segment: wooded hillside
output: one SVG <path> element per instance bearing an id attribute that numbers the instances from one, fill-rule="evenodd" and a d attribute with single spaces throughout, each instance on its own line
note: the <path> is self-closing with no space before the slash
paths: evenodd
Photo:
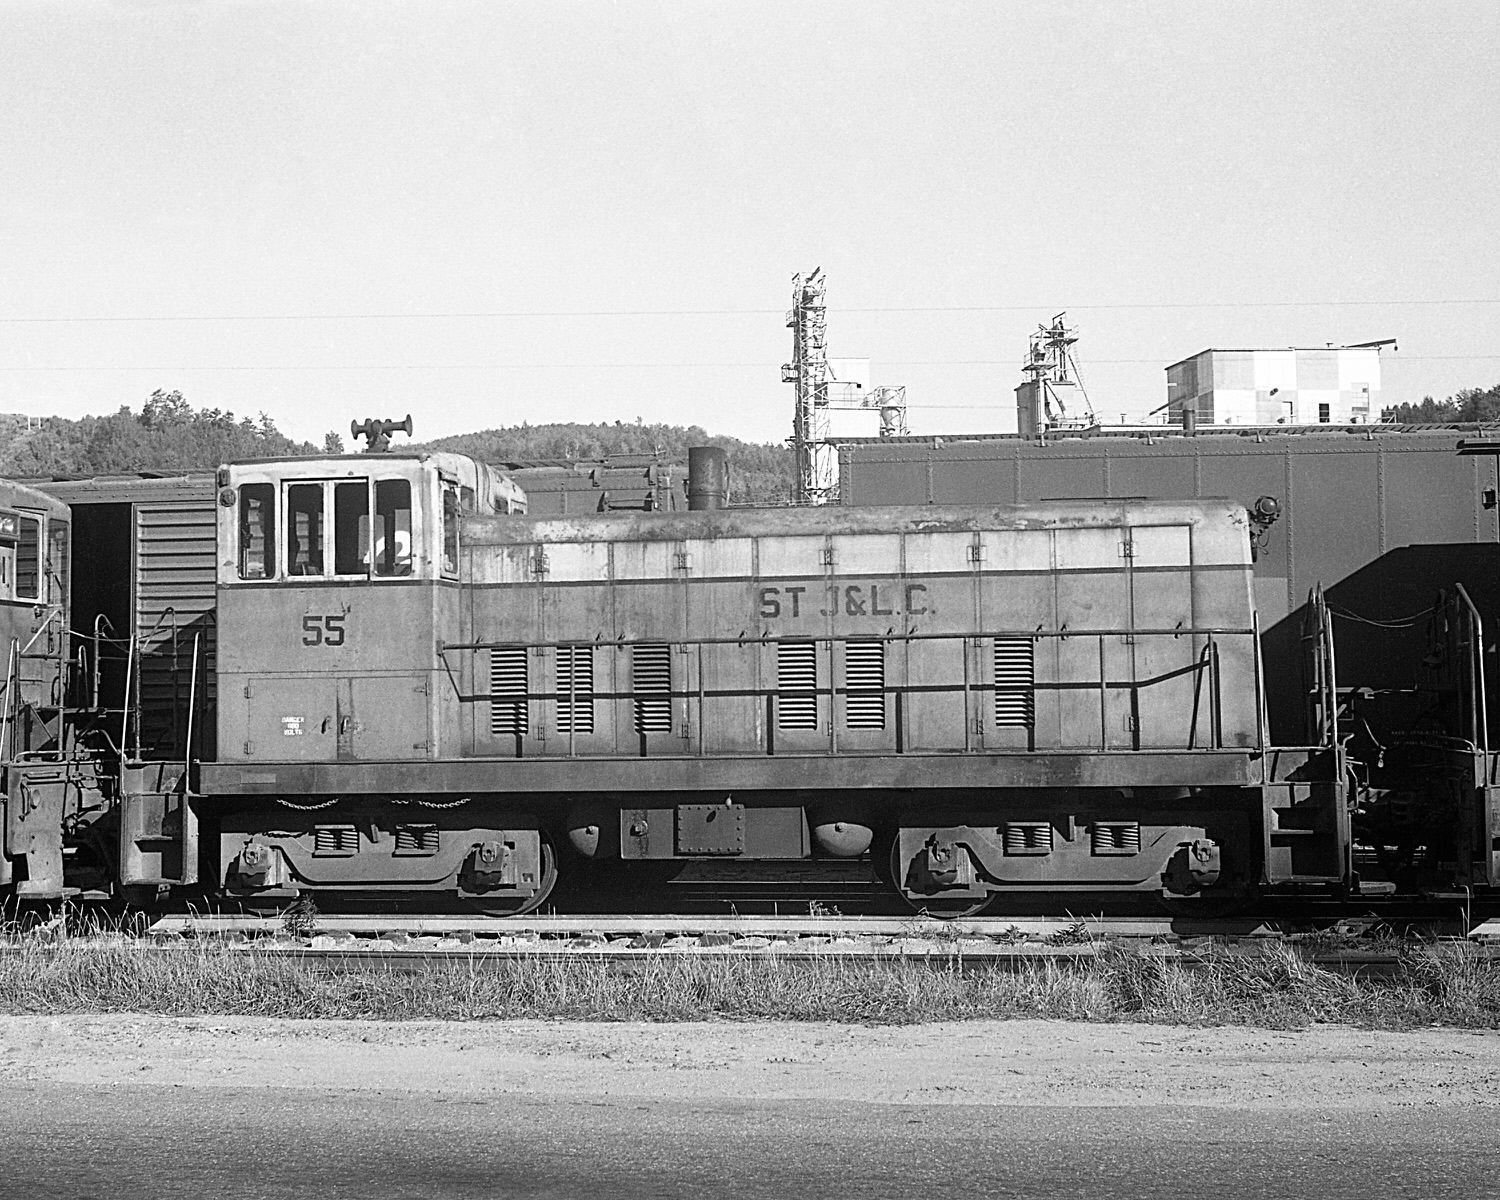
<path id="1" fill-rule="evenodd" d="M 317 453 L 320 447 L 294 441 L 282 435 L 265 413 L 253 420 L 215 409 L 194 410 L 179 392 L 156 391 L 137 414 L 125 405 L 109 416 L 86 416 L 78 420 L 45 416 L 36 424 L 22 417 L 0 417 L 0 476 L 15 478 L 42 477 L 81 477 L 117 473 L 154 472 L 168 473 L 210 469 L 229 459 Z"/>
<path id="2" fill-rule="evenodd" d="M 731 472 L 731 504 L 785 503 L 790 499 L 793 476 L 793 454 L 786 446 L 748 443 L 726 436 L 712 436 L 699 426 L 684 427 L 672 425 L 616 422 L 612 424 L 555 423 L 492 429 L 426 442 L 425 448 L 450 450 L 494 463 L 551 460 L 597 459 L 616 454 L 660 456 L 664 461 L 686 463 L 688 447 L 708 445 L 724 448 L 729 457 Z"/>
<path id="3" fill-rule="evenodd" d="M 170 473 L 210 470 L 225 461 L 248 458 L 344 452 L 345 440 L 330 430 L 321 446 L 286 438 L 265 413 L 252 420 L 214 409 L 195 410 L 180 392 L 156 391 L 137 414 L 128 405 L 107 416 L 25 418 L 0 414 L 0 476 L 14 478 L 85 477 L 104 474 L 147 472 Z M 791 451 L 783 446 L 746 443 L 730 437 L 713 437 L 700 427 L 617 423 L 611 424 L 560 423 L 492 429 L 412 445 L 416 448 L 451 450 L 495 463 L 548 459 L 597 459 L 616 454 L 658 455 L 668 462 L 685 462 L 688 446 L 709 445 L 723 447 L 730 456 L 732 503 L 780 503 L 790 498 L 793 465 Z M 398 435 L 393 448 L 401 449 L 406 440 Z"/>

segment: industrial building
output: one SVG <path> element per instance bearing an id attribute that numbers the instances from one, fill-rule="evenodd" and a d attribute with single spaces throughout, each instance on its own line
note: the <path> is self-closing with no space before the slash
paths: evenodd
<path id="1" fill-rule="evenodd" d="M 1169 424 L 1181 425 L 1186 417 L 1198 425 L 1269 425 L 1362 424 L 1380 420 L 1380 349 L 1395 342 L 1392 338 L 1376 342 L 1316 348 L 1255 349 L 1208 349 L 1167 367 L 1167 401 L 1164 406 Z"/>

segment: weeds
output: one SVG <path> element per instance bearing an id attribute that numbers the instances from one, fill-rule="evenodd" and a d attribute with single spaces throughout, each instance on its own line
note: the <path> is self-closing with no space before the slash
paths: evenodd
<path id="1" fill-rule="evenodd" d="M 313 898 L 309 895 L 300 897 L 289 905 L 281 914 L 283 931 L 289 936 L 296 937 L 307 937 L 316 934 L 319 911 Z"/>
<path id="2" fill-rule="evenodd" d="M 386 965 L 317 963 L 207 943 L 161 953 L 134 945 L 26 942 L 0 960 L 0 1013 L 137 1013 L 324 1018 L 487 1020 L 528 1018 L 618 1021 L 757 1020 L 906 1023 L 994 1018 L 1031 1018 L 1295 1027 L 1323 1021 L 1389 1029 L 1434 1024 L 1479 1028 L 1500 1028 L 1500 963 L 1468 945 L 1428 945 L 1407 949 L 1390 976 L 1370 980 L 1325 971 L 1296 946 L 1278 942 L 1256 953 L 1213 955 L 1195 966 L 1144 948 L 1110 945 L 1082 961 L 1046 959 L 1004 967 L 939 965 L 849 957 L 797 962 L 766 957 L 657 957 L 618 962 L 560 957 L 498 961 L 478 955 L 395 970 Z"/>

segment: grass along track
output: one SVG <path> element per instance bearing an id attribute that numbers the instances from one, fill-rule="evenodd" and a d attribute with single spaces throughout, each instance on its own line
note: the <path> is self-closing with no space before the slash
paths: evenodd
<path id="1" fill-rule="evenodd" d="M 1352 946 L 1330 934 L 1224 942 L 1206 938 L 1175 942 L 1091 938 L 1074 930 L 1052 943 L 1011 942 L 1004 956 L 962 953 L 963 936 L 952 939 L 950 952 L 923 956 L 826 951 L 796 956 L 730 943 L 677 954 L 650 945 L 612 956 L 561 943 L 553 953 L 506 954 L 461 941 L 442 953 L 390 947 L 351 955 L 347 945 L 314 949 L 317 933 L 269 938 L 128 938 L 117 932 L 76 939 L 43 930 L 10 938 L 0 961 L 0 1013 L 142 1013 L 180 1016 L 249 1015 L 290 1018 L 487 1020 L 532 1019 L 668 1021 L 716 1019 L 900 1023 L 996 1018 L 1031 1018 L 1298 1027 L 1322 1021 L 1385 1029 L 1438 1025 L 1500 1029 L 1500 961 L 1489 947 L 1463 942 L 1408 941 Z"/>

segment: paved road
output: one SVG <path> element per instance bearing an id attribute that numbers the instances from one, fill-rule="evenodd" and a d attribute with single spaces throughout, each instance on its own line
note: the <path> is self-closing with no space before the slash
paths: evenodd
<path id="1" fill-rule="evenodd" d="M 269 1087 L 94 1085 L 35 1080 L 0 1083 L 0 1195 L 33 1200 L 120 1200 L 231 1196 L 241 1200 L 550 1197 L 874 1197 L 1315 1197 L 1319 1200 L 1478 1197 L 1500 1194 L 1500 1140 L 1494 1137 L 1494 1111 L 1441 1109 L 1410 1113 L 1148 1106 L 924 1105 L 817 1100 L 687 1101 L 656 1098 L 562 1098 Z M 253 1058 L 236 1066 L 253 1076 Z"/>

